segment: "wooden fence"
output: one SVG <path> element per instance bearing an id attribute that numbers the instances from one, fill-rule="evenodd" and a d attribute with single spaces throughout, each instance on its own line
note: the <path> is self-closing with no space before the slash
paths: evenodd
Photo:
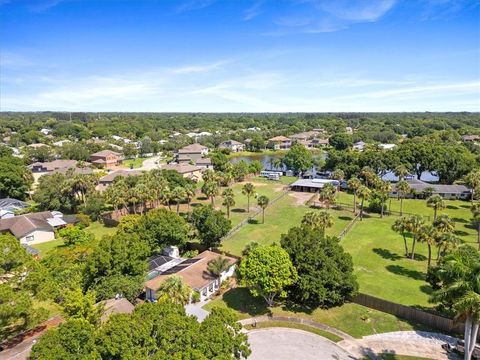
<path id="1" fill-rule="evenodd" d="M 394 315 L 409 321 L 428 326 L 433 329 L 441 330 L 442 332 L 460 334 L 464 332 L 464 323 L 462 322 L 453 320 L 442 316 L 418 309 L 408 306 L 392 302 L 369 295 L 361 293 L 352 299 L 353 302 L 370 308 Z"/>
<path id="2" fill-rule="evenodd" d="M 359 213 L 355 215 L 355 216 L 352 220 L 342 231 L 338 236 L 338 237 L 340 240 L 352 229 L 354 225 L 358 220 L 360 217 L 360 213 Z"/>

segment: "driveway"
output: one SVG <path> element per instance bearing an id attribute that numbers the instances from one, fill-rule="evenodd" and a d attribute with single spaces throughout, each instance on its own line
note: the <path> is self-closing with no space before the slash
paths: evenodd
<path id="1" fill-rule="evenodd" d="M 252 355 L 247 359 L 252 360 L 290 360 L 294 359 L 311 360 L 349 360 L 356 359 L 333 342 L 320 336 L 307 332 L 301 330 L 284 328 L 268 328 L 263 329 L 248 331 L 248 336 L 252 351 Z"/>
<path id="2" fill-rule="evenodd" d="M 142 166 L 136 170 L 145 171 L 149 171 L 151 170 L 160 168 L 159 164 L 158 164 L 161 158 L 161 156 L 153 156 L 153 157 L 145 159 L 143 162 Z"/>

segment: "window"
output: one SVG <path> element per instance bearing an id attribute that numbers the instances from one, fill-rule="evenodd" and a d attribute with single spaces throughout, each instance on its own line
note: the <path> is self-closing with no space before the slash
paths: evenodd
<path id="1" fill-rule="evenodd" d="M 34 240 L 34 236 L 32 235 L 30 235 L 26 237 L 26 241 L 29 242 L 33 241 Z"/>

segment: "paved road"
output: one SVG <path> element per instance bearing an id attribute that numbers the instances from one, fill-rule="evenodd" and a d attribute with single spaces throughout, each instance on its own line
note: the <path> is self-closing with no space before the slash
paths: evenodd
<path id="1" fill-rule="evenodd" d="M 161 156 L 154 156 L 152 157 L 147 159 L 143 161 L 142 167 L 138 168 L 137 170 L 145 171 L 149 171 L 161 167 L 155 162 L 159 162 L 159 161 L 161 158 Z"/>
<path id="2" fill-rule="evenodd" d="M 351 356 L 344 350 L 329 340 L 317 335 L 307 332 L 295 329 L 281 328 L 270 328 L 266 329 L 253 330 L 248 332 L 249 341 L 252 351 L 252 355 L 247 359 L 252 360 L 292 360 L 296 359 L 307 360 L 351 360 L 356 358 Z"/>

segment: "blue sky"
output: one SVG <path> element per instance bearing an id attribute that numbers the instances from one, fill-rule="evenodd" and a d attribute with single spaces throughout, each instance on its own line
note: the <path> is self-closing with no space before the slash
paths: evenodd
<path id="1" fill-rule="evenodd" d="M 480 111 L 480 0 L 216 0 L 119 0 L 0 0 L 0 110 L 133 111 L 282 112 L 313 111 Z"/>

